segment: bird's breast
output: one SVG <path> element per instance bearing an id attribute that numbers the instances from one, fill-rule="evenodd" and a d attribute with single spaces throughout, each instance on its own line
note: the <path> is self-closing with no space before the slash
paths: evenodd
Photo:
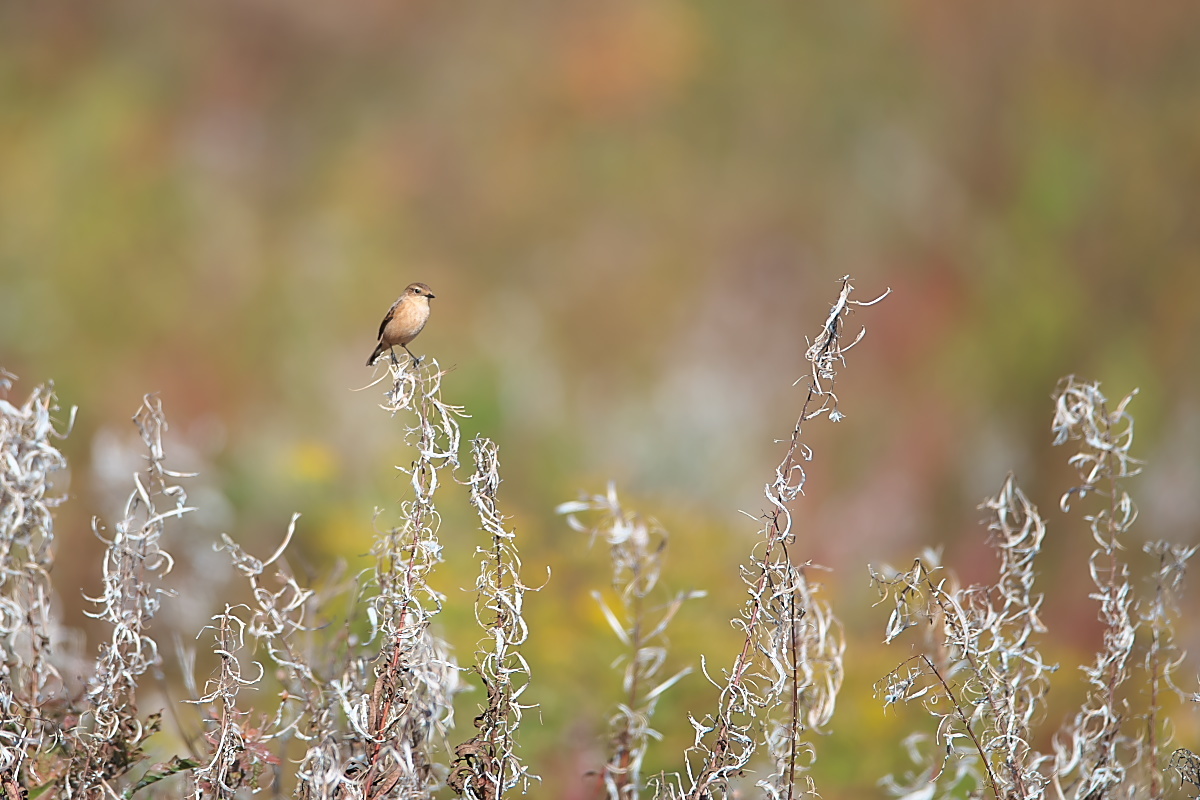
<path id="1" fill-rule="evenodd" d="M 427 303 L 402 302 L 396 310 L 385 330 L 385 339 L 394 344 L 406 344 L 410 341 L 422 330 L 429 316 L 429 308 Z"/>

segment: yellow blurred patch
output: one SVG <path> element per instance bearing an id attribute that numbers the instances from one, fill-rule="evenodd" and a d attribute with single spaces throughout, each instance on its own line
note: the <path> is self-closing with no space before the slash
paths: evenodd
<path id="1" fill-rule="evenodd" d="M 336 473 L 338 466 L 338 458 L 332 450 L 320 442 L 308 441 L 297 443 L 287 454 L 287 469 L 292 478 L 311 483 L 322 483 L 330 481 Z"/>
<path id="2" fill-rule="evenodd" d="M 374 538 L 370 525 L 364 525 L 359 509 L 352 507 L 339 507 L 323 523 L 316 538 L 320 548 L 327 554 L 346 559 L 352 571 L 363 568 L 371 561 L 369 554 Z"/>

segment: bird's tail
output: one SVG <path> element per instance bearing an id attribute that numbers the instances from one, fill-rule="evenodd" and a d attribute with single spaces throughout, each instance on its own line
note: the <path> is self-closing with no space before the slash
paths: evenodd
<path id="1" fill-rule="evenodd" d="M 372 366 L 382 353 L 385 347 L 382 341 L 380 341 L 367 361 L 365 366 Z"/>

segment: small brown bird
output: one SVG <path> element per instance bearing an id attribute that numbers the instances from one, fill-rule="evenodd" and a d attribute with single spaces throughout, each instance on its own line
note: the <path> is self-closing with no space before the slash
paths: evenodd
<path id="1" fill-rule="evenodd" d="M 421 332 L 430 315 L 430 300 L 435 297 L 428 286 L 422 283 L 411 283 L 388 311 L 380 325 L 377 345 L 367 362 L 367 366 L 372 366 L 385 349 L 389 352 L 393 364 L 397 363 L 393 348 L 398 345 L 402 347 L 414 361 L 420 361 L 408 349 L 407 345 Z"/>

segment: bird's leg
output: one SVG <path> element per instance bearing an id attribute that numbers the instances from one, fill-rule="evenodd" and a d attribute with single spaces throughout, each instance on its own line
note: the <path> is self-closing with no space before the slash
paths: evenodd
<path id="1" fill-rule="evenodd" d="M 389 348 L 388 350 L 392 365 L 394 366 L 398 366 L 398 360 L 395 355 L 394 348 Z"/>
<path id="2" fill-rule="evenodd" d="M 407 347 L 407 345 L 401 345 L 405 350 L 413 361 L 414 365 L 419 366 L 420 363 L 423 357 L 421 358 L 415 356 Z"/>

